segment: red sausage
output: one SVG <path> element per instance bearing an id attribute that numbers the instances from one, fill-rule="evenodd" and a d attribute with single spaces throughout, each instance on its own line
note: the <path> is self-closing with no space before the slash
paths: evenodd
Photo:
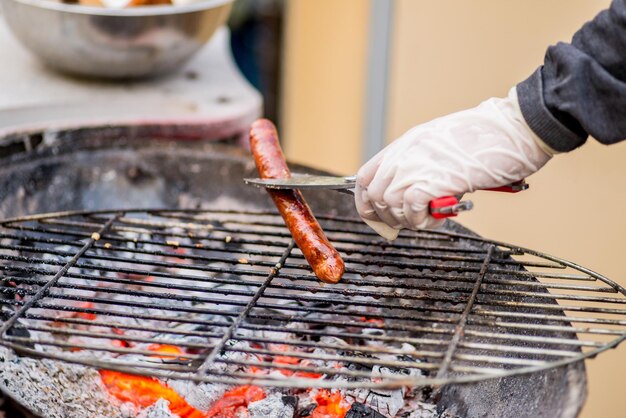
<path id="1" fill-rule="evenodd" d="M 299 190 L 276 190 L 266 189 L 272 198 L 293 237 L 296 244 L 300 249 L 317 277 L 322 281 L 328 283 L 338 283 L 345 270 L 345 265 L 338 252 L 328 240 Z M 291 174 L 281 149 L 276 128 L 272 122 L 266 119 L 259 119 L 252 124 L 250 132 L 250 143 L 255 162 L 261 178 L 271 179 L 282 178 L 290 178 Z"/>

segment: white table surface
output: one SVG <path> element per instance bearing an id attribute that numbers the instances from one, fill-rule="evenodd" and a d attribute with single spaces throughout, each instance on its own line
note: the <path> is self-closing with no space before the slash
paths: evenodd
<path id="1" fill-rule="evenodd" d="M 180 70 L 169 76 L 151 80 L 132 82 L 116 82 L 96 81 L 71 77 L 54 71 L 42 64 L 14 38 L 3 19 L 0 17 L 0 135 L 22 130 L 28 130 L 108 123 L 177 121 L 183 123 L 202 123 L 229 120 L 241 120 L 242 125 L 248 124 L 261 113 L 262 101 L 260 94 L 242 77 L 233 61 L 229 46 L 229 31 L 222 27 L 206 46 Z"/>

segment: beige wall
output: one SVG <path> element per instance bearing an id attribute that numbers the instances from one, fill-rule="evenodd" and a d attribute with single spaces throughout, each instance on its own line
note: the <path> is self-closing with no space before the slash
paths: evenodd
<path id="1" fill-rule="evenodd" d="M 546 46 L 559 40 L 569 40 L 576 29 L 609 4 L 609 0 L 535 0 L 513 1 L 489 0 L 447 0 L 443 2 L 420 0 L 396 0 L 390 86 L 388 139 L 394 138 L 415 124 L 474 105 L 491 96 L 505 94 L 510 87 L 530 74 L 542 61 Z M 539 173 L 529 179 L 531 190 L 515 196 L 480 193 L 471 196 L 476 205 L 473 212 L 458 218 L 463 224 L 488 237 L 537 249 L 580 263 L 626 285 L 626 272 L 622 260 L 626 230 L 626 142 L 609 148 L 591 142 L 571 154 L 556 157 Z M 367 21 L 367 1 L 290 0 L 287 65 L 284 108 L 284 131 L 289 156 L 312 165 L 346 173 L 353 172 L 359 164 L 361 131 L 363 123 Z M 588 362 L 590 391 L 583 418 L 620 418 L 626 416 L 622 398 L 626 384 L 626 345 Z"/>
<path id="2" fill-rule="evenodd" d="M 286 54 L 284 64 L 285 79 L 282 106 L 283 121 L 281 132 L 287 157 L 296 162 L 304 162 L 315 167 L 348 173 L 357 169 L 360 163 L 365 77 L 366 78 L 368 2 L 363 0 L 289 0 L 287 4 Z"/>

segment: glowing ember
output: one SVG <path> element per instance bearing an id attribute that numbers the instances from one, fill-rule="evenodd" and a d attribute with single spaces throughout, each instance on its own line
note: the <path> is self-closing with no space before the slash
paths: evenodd
<path id="1" fill-rule="evenodd" d="M 343 397 L 339 391 L 332 392 L 326 389 L 321 389 L 311 394 L 318 405 L 309 417 L 312 418 L 344 418 L 348 411 L 349 411 L 350 405 Z"/>
<path id="2" fill-rule="evenodd" d="M 133 346 L 134 345 L 125 340 L 121 339 L 116 339 L 111 341 L 111 344 L 117 347 L 122 348 L 128 348 Z M 111 330 L 112 333 L 120 336 L 125 335 L 125 332 L 121 329 L 113 327 Z"/>
<path id="3" fill-rule="evenodd" d="M 139 407 L 145 408 L 151 406 L 161 398 L 166 399 L 170 403 L 169 408 L 172 413 L 177 415 L 181 418 L 206 418 L 205 414 L 189 405 L 180 395 L 154 378 L 143 376 L 132 375 L 108 370 L 99 370 L 102 381 L 110 394 L 123 402 L 130 402 Z"/>
<path id="4" fill-rule="evenodd" d="M 359 318 L 361 320 L 359 321 L 370 323 L 380 324 L 384 324 L 384 320 L 379 318 L 369 318 L 367 317 L 363 316 Z"/>
<path id="5" fill-rule="evenodd" d="M 167 252 L 171 253 L 175 256 L 169 257 L 165 257 L 165 260 L 173 263 L 184 264 L 189 264 L 193 261 L 187 258 L 183 258 L 187 255 L 187 250 L 184 248 L 177 247 Z M 176 257 L 175 255 L 180 255 L 184 257 Z"/>
<path id="6" fill-rule="evenodd" d="M 272 363 L 276 364 L 297 365 L 300 363 L 300 359 L 296 358 L 297 357 L 283 356 L 275 356 Z M 282 374 L 286 376 L 290 376 L 294 374 L 295 373 L 291 370 L 287 369 L 279 369 L 279 370 Z"/>
<path id="7" fill-rule="evenodd" d="M 305 366 L 303 367 L 310 366 L 310 361 L 305 359 L 298 358 L 289 356 L 275 356 L 273 362 L 275 364 L 283 364 Z M 316 373 L 314 372 L 298 371 L 294 373 L 294 371 L 289 369 L 278 369 L 282 374 L 286 376 L 290 376 L 294 375 L 298 377 L 310 378 L 317 379 L 322 377 L 322 374 Z"/>
<path id="8" fill-rule="evenodd" d="M 247 407 L 250 403 L 264 399 L 266 396 L 265 392 L 259 386 L 238 386 L 226 392 L 221 399 L 216 402 L 206 416 L 208 418 L 236 418 L 242 416 L 247 416 Z"/>
<path id="9" fill-rule="evenodd" d="M 302 366 L 304 367 L 311 366 L 310 360 L 300 358 L 287 355 L 281 355 L 273 356 L 269 355 L 261 358 L 257 356 L 257 360 L 262 361 L 269 361 L 276 365 L 282 365 Z M 294 372 L 293 370 L 289 369 L 278 368 L 278 371 L 285 376 L 292 376 L 315 379 L 320 379 L 323 375 L 319 373 L 302 371 L 298 371 Z M 288 353 L 290 346 L 285 344 L 270 344 L 269 348 L 276 351 L 286 352 Z M 267 374 L 270 370 L 255 366 L 250 366 L 249 372 L 255 374 Z M 254 343 L 250 346 L 254 348 L 263 348 L 258 344 Z"/>
<path id="10" fill-rule="evenodd" d="M 118 278 L 123 279 L 137 281 L 144 281 L 151 282 L 155 280 L 154 276 L 131 273 L 117 272 L 116 275 Z"/>
<path id="11" fill-rule="evenodd" d="M 179 355 L 183 354 L 183 350 L 176 346 L 164 344 L 152 344 L 147 347 L 148 350 L 156 352 L 166 354 L 164 355 L 158 355 L 152 356 L 159 358 L 166 358 L 179 357 Z"/>
<path id="12" fill-rule="evenodd" d="M 111 344 L 116 347 L 123 348 L 127 348 L 131 347 L 131 345 L 128 341 L 116 339 L 111 341 Z"/>
<path id="13" fill-rule="evenodd" d="M 96 318 L 96 314 L 92 313 L 82 312 L 75 312 L 75 317 L 87 320 L 95 320 Z M 84 302 L 78 305 L 79 308 L 87 309 L 90 309 L 94 307 L 94 304 L 91 302 Z"/>

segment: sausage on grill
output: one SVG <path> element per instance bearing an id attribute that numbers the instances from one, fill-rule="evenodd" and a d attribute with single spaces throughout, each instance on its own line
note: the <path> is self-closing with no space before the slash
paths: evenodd
<path id="1" fill-rule="evenodd" d="M 299 190 L 276 190 L 266 189 L 272 198 L 293 237 L 295 242 L 318 278 L 322 281 L 328 283 L 337 283 L 343 275 L 345 268 L 344 262 L 337 251 L 328 240 Z M 255 162 L 261 178 L 267 179 L 290 178 L 291 174 L 287 165 L 279 143 L 277 131 L 273 123 L 266 119 L 259 119 L 252 124 L 250 132 L 250 143 Z"/>

